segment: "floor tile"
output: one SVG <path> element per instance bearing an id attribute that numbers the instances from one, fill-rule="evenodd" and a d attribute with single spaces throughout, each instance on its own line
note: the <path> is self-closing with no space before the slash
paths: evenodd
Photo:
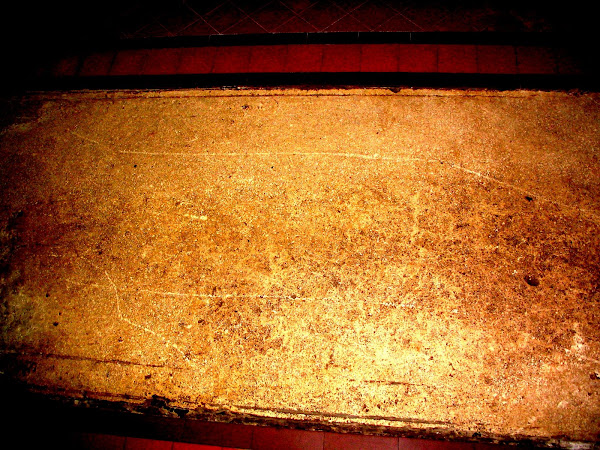
<path id="1" fill-rule="evenodd" d="M 247 73 L 249 69 L 251 47 L 239 46 L 232 47 L 216 47 L 215 54 L 214 65 L 211 73 Z"/>
<path id="2" fill-rule="evenodd" d="M 318 31 L 317 28 L 300 17 L 297 16 L 283 23 L 273 30 L 273 32 L 280 33 L 310 33 Z"/>
<path id="3" fill-rule="evenodd" d="M 181 54 L 181 49 L 175 48 L 168 48 L 164 49 L 150 49 L 143 69 L 143 75 L 164 75 L 176 73 L 179 65 Z"/>
<path id="4" fill-rule="evenodd" d="M 324 46 L 322 45 L 310 44 L 312 45 L 292 45 L 288 46 L 288 56 L 286 64 L 286 71 L 291 73 L 306 72 L 320 72 L 322 67 L 323 53 Z"/>
<path id="5" fill-rule="evenodd" d="M 477 47 L 477 67 L 479 73 L 492 74 L 512 74 L 516 73 L 516 55 L 514 46 L 506 45 L 507 46 L 489 45 L 481 45 Z"/>
<path id="6" fill-rule="evenodd" d="M 148 50 L 122 50 L 117 53 L 110 70 L 109 75 L 141 75 L 143 70 L 146 59 L 148 55 Z"/>
<path id="7" fill-rule="evenodd" d="M 267 73 L 280 72 L 284 72 L 286 67 L 287 54 L 288 46 L 280 45 L 273 46 L 253 46 L 251 52 L 249 72 L 262 72 Z"/>
<path id="8" fill-rule="evenodd" d="M 52 68 L 52 75 L 56 77 L 60 77 L 75 76 L 79 67 L 79 58 L 76 56 L 69 57 L 63 58 Z"/>
<path id="9" fill-rule="evenodd" d="M 214 446 L 198 444 L 175 442 L 173 445 L 172 450 L 222 450 L 222 447 L 218 446 Z"/>
<path id="10" fill-rule="evenodd" d="M 185 48 L 181 50 L 179 65 L 176 73 L 185 74 L 206 74 L 211 72 L 213 68 L 216 52 L 216 47 L 201 47 L 197 48 Z"/>
<path id="11" fill-rule="evenodd" d="M 171 450 L 173 446 L 173 442 L 161 440 L 156 440 L 141 438 L 127 437 L 125 443 L 124 450 Z"/>
<path id="12" fill-rule="evenodd" d="M 109 74 L 111 66 L 115 56 L 115 52 L 104 52 L 100 53 L 93 53 L 85 58 L 79 73 L 80 76 L 105 76 Z"/>
<path id="13" fill-rule="evenodd" d="M 472 45 L 440 45 L 438 48 L 438 71 L 441 73 L 477 73 L 477 57 L 476 46 Z"/>
<path id="14" fill-rule="evenodd" d="M 399 441 L 399 450 L 473 450 L 474 443 L 462 442 L 455 442 L 432 440 L 422 439 L 400 438 Z"/>
<path id="15" fill-rule="evenodd" d="M 346 15 L 333 23 L 323 30 L 325 32 L 363 32 L 370 31 L 370 29 L 357 19 L 350 15 Z"/>
<path id="16" fill-rule="evenodd" d="M 252 443 L 252 436 L 254 427 L 243 425 L 187 420 L 183 440 L 190 442 L 199 443 L 207 445 L 213 445 L 238 448 L 250 448 Z"/>
<path id="17" fill-rule="evenodd" d="M 349 434 L 325 433 L 323 450 L 398 450 L 398 438 L 391 437 L 369 436 Z"/>
<path id="18" fill-rule="evenodd" d="M 269 427 L 259 427 L 255 428 L 252 448 L 264 450 L 275 450 L 279 449 L 294 450 L 323 450 L 323 439 L 324 433 L 320 432 L 288 429 L 281 429 Z"/>
<path id="19" fill-rule="evenodd" d="M 273 32 L 283 24 L 298 16 L 284 4 L 278 1 L 274 1 L 252 15 L 253 19 L 257 22 L 268 32 Z"/>
<path id="20" fill-rule="evenodd" d="M 361 72 L 396 72 L 398 68 L 398 58 L 397 45 L 391 44 L 383 44 L 379 45 L 362 45 L 361 62 Z"/>
<path id="21" fill-rule="evenodd" d="M 90 450 L 123 450 L 125 443 L 125 437 L 121 436 L 91 433 L 75 433 L 70 436 L 70 440 L 71 448 Z"/>
<path id="22" fill-rule="evenodd" d="M 428 73 L 437 71 L 437 55 L 438 49 L 436 45 L 408 44 L 397 45 L 398 59 L 398 71 L 403 72 Z"/>
<path id="23" fill-rule="evenodd" d="M 557 73 L 557 62 L 553 51 L 549 48 L 530 46 L 519 46 L 517 49 L 517 68 L 519 73 L 526 74 L 552 74 Z"/>
<path id="24" fill-rule="evenodd" d="M 338 20 L 342 18 L 345 14 L 340 8 L 331 2 L 323 0 L 317 2 L 302 12 L 300 16 L 315 27 L 319 31 L 324 30 Z"/>
<path id="25" fill-rule="evenodd" d="M 325 45 L 323 51 L 323 55 L 322 72 L 359 72 L 361 67 L 361 45 Z"/>

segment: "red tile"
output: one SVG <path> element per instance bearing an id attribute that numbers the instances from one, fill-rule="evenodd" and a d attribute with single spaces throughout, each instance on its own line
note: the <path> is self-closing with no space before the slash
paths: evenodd
<path id="1" fill-rule="evenodd" d="M 212 445 L 239 448 L 250 448 L 252 443 L 252 436 L 254 427 L 242 425 L 188 420 L 184 431 L 183 440 L 208 445 Z"/>
<path id="2" fill-rule="evenodd" d="M 70 56 L 72 57 L 67 57 L 60 60 L 55 64 L 52 70 L 52 75 L 56 77 L 60 77 L 75 76 L 79 65 L 79 58 L 75 56 Z"/>
<path id="3" fill-rule="evenodd" d="M 253 426 L 233 424 L 224 424 L 224 426 L 221 441 L 221 445 L 225 447 L 242 448 L 251 448 L 252 444 L 253 434 L 255 427 Z"/>
<path id="4" fill-rule="evenodd" d="M 287 56 L 287 51 L 288 47 L 283 45 L 276 45 L 272 46 L 252 46 L 251 53 L 249 71 L 252 72 L 285 72 Z"/>
<path id="5" fill-rule="evenodd" d="M 440 45 L 438 52 L 438 71 L 441 73 L 477 73 L 477 50 L 475 45 Z"/>
<path id="6" fill-rule="evenodd" d="M 251 46 L 233 46 L 231 47 L 216 47 L 215 54 L 214 65 L 211 73 L 247 73 L 249 69 Z"/>
<path id="7" fill-rule="evenodd" d="M 90 450 L 122 450 L 124 447 L 126 438 L 122 436 L 88 433 L 76 433 L 71 435 L 70 436 L 71 446 L 68 448 L 74 448 Z"/>
<path id="8" fill-rule="evenodd" d="M 125 443 L 124 450 L 172 450 L 173 443 L 169 441 L 148 439 L 131 437 L 127 437 Z"/>
<path id="9" fill-rule="evenodd" d="M 473 450 L 475 444 L 464 442 L 458 442 L 440 441 L 423 439 L 401 438 L 399 440 L 399 450 Z"/>
<path id="10" fill-rule="evenodd" d="M 362 45 L 361 62 L 361 72 L 396 72 L 398 69 L 398 46 L 393 44 L 382 44 L 378 45 Z"/>
<path id="11" fill-rule="evenodd" d="M 323 55 L 322 72 L 360 72 L 361 64 L 361 45 L 324 45 Z"/>
<path id="12" fill-rule="evenodd" d="M 79 73 L 80 76 L 105 76 L 109 74 L 112 63 L 115 56 L 115 52 L 106 52 L 102 53 L 93 53 L 85 58 Z"/>
<path id="13" fill-rule="evenodd" d="M 213 446 L 198 444 L 184 443 L 178 442 L 174 442 L 173 445 L 172 449 L 175 450 L 222 450 L 222 447 L 218 446 Z"/>
<path id="14" fill-rule="evenodd" d="M 311 73 L 314 72 L 320 72 L 322 67 L 323 52 L 324 46 L 322 45 L 312 44 L 310 45 L 292 45 L 288 46 L 288 56 L 286 66 L 286 71 L 294 73 L 301 72 Z"/>
<path id="15" fill-rule="evenodd" d="M 111 75 L 141 75 L 149 52 L 148 50 L 122 50 L 117 53 L 109 73 Z"/>
<path id="16" fill-rule="evenodd" d="M 477 47 L 477 67 L 479 73 L 490 74 L 515 74 L 517 70 L 516 65 L 516 54 L 514 46 L 481 45 Z"/>
<path id="17" fill-rule="evenodd" d="M 565 48 L 559 48 L 556 53 L 558 66 L 558 73 L 567 75 L 582 74 L 585 70 L 585 63 L 580 55 L 576 53 L 572 50 Z"/>
<path id="18" fill-rule="evenodd" d="M 196 48 L 185 48 L 181 50 L 179 66 L 176 73 L 183 74 L 206 74 L 211 72 L 213 68 L 216 51 L 216 47 L 200 47 Z"/>
<path id="19" fill-rule="evenodd" d="M 274 450 L 284 448 L 290 450 L 323 450 L 324 432 L 319 432 L 288 429 L 280 429 L 268 427 L 256 427 L 254 433 L 254 439 L 252 444 L 252 448 L 268 450 Z"/>
<path id="20" fill-rule="evenodd" d="M 517 47 L 517 60 L 518 72 L 522 74 L 553 74 L 557 72 L 557 67 L 556 58 L 552 49 L 543 47 L 524 46 L 522 47 Z"/>
<path id="21" fill-rule="evenodd" d="M 325 433 L 323 450 L 330 450 L 398 450 L 398 438 L 390 437 L 371 436 L 347 434 Z"/>
<path id="22" fill-rule="evenodd" d="M 168 48 L 164 49 L 153 49 L 149 51 L 147 59 L 143 69 L 143 74 L 148 75 L 165 75 L 177 73 L 177 70 L 179 65 L 181 53 L 181 49 L 175 48 Z"/>
<path id="23" fill-rule="evenodd" d="M 437 53 L 438 49 L 436 45 L 407 44 L 397 45 L 398 57 L 398 72 L 419 72 L 428 73 L 437 71 Z"/>

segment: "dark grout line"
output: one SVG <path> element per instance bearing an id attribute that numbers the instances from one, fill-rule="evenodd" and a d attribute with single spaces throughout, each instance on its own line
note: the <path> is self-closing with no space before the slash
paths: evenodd
<path id="1" fill-rule="evenodd" d="M 185 47 L 222 46 L 286 45 L 299 44 L 389 44 L 393 43 L 414 44 L 450 44 L 473 45 L 536 45 L 543 46 L 576 45 L 586 45 L 588 40 L 585 36 L 572 33 L 546 32 L 542 33 L 522 32 L 316 32 L 312 33 L 272 33 L 224 35 L 186 36 L 126 39 L 99 42 L 88 48 L 96 50 L 111 49 L 147 49 Z"/>
<path id="2" fill-rule="evenodd" d="M 27 88 L 32 91 L 88 89 L 159 89 L 237 87 L 291 87 L 322 88 L 333 87 L 340 88 L 363 87 L 417 88 L 479 88 L 499 90 L 530 89 L 553 90 L 580 89 L 592 91 L 600 90 L 600 79 L 590 75 L 530 74 L 437 73 L 389 73 L 345 72 L 339 73 L 321 72 L 319 73 L 237 73 L 203 74 L 147 75 L 138 75 L 48 78 L 36 81 Z"/>

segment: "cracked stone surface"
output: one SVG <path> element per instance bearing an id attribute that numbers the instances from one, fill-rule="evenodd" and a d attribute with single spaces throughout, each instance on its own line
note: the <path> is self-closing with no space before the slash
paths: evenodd
<path id="1" fill-rule="evenodd" d="M 337 90 L 205 91 L 67 93 L 30 95 L 20 100 L 0 138 L 0 224 L 1 368 L 5 376 L 44 392 L 139 403 L 156 394 L 179 408 L 330 422 L 503 438 L 598 440 L 600 427 L 600 95 L 533 92 Z"/>

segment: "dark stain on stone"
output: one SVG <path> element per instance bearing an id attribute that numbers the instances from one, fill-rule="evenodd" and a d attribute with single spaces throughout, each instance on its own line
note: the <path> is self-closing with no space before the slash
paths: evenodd
<path id="1" fill-rule="evenodd" d="M 526 275 L 524 278 L 525 282 L 529 285 L 535 287 L 539 286 L 540 283 L 538 278 L 534 276 L 530 275 Z"/>

